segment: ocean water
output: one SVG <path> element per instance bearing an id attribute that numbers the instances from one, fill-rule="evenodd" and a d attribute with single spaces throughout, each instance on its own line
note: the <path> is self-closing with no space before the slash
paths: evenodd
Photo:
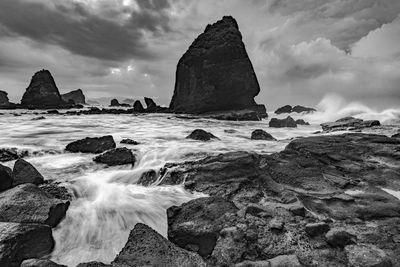
<path id="1" fill-rule="evenodd" d="M 271 153 L 281 151 L 294 137 L 309 136 L 321 129 L 319 123 L 326 122 L 327 111 L 323 110 L 312 114 L 298 114 L 293 116 L 313 123 L 309 126 L 300 126 L 296 128 L 268 128 L 268 119 L 260 122 L 234 122 L 205 119 L 182 119 L 170 114 L 126 115 L 84 115 L 80 116 L 44 115 L 47 119 L 39 120 L 31 120 L 43 115 L 36 115 L 31 111 L 1 111 L 0 120 L 0 147 L 15 147 L 30 151 L 30 155 L 27 159 L 49 180 L 56 180 L 74 191 L 76 197 L 72 202 L 65 219 L 52 231 L 57 245 L 51 256 L 52 260 L 68 266 L 75 266 L 79 263 L 94 260 L 109 263 L 125 244 L 130 230 L 139 222 L 147 224 L 164 236 L 167 236 L 167 226 L 166 209 L 171 206 L 180 204 L 205 195 L 185 191 L 182 186 L 154 186 L 144 187 L 136 183 L 144 171 L 160 169 L 166 162 L 178 162 L 199 159 L 209 155 L 241 150 L 262 153 Z M 68 153 L 63 150 L 69 142 L 79 139 L 112 134 L 118 146 L 132 148 L 138 159 L 134 166 L 108 167 L 92 162 L 93 154 Z M 368 116 L 367 112 L 389 125 L 397 124 L 399 118 L 398 111 L 377 113 L 367 109 L 355 115 L 353 108 L 350 114 L 364 118 Z M 209 131 L 221 139 L 209 142 L 201 142 L 185 139 L 197 127 Z M 264 129 L 275 137 L 278 141 L 255 141 L 250 139 L 251 132 L 256 129 Z M 141 143 L 136 146 L 118 143 L 124 138 L 131 138 Z M 382 133 L 390 135 L 399 130 L 398 126 L 388 126 Z M 17 117 L 13 113 L 29 112 Z M 336 116 L 350 115 L 340 112 Z M 13 161 L 5 164 L 12 167 Z M 328 113 L 329 118 L 335 117 Z"/>

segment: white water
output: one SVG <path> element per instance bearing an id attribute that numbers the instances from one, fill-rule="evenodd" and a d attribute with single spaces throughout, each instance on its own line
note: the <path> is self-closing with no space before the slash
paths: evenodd
<path id="1" fill-rule="evenodd" d="M 45 115 L 45 120 L 31 120 L 39 116 L 32 113 L 16 117 L 11 114 L 22 111 L 2 111 L 0 118 L 0 147 L 15 147 L 29 150 L 32 155 L 26 159 L 36 166 L 45 178 L 60 181 L 66 186 L 74 190 L 77 198 L 73 200 L 66 217 L 53 232 L 56 242 L 56 246 L 51 258 L 56 262 L 75 267 L 78 263 L 95 260 L 107 263 L 111 261 L 124 245 L 128 237 L 129 232 L 137 222 L 146 223 L 165 236 L 167 232 L 166 209 L 173 205 L 178 205 L 203 195 L 189 193 L 180 186 L 144 187 L 136 184 L 141 174 L 150 169 L 157 170 L 167 162 L 177 162 L 198 159 L 208 155 L 240 150 L 253 151 L 259 153 L 270 153 L 282 150 L 294 137 L 307 136 L 320 129 L 318 124 L 325 121 L 329 109 L 309 115 L 295 115 L 313 123 L 311 126 L 301 126 L 297 128 L 268 128 L 268 121 L 256 122 L 232 122 L 203 119 L 189 120 L 179 119 L 172 115 L 163 114 L 141 115 L 93 115 L 73 116 Z M 63 152 L 65 145 L 72 141 L 86 137 L 100 136 L 112 134 L 118 146 L 125 146 L 133 149 L 139 160 L 134 167 L 122 166 L 109 168 L 92 162 L 92 154 L 75 154 Z M 184 139 L 190 132 L 198 128 L 210 131 L 222 140 L 207 142 L 200 142 Z M 256 129 L 264 129 L 275 137 L 279 141 L 250 141 L 250 133 Z M 130 138 L 142 143 L 136 146 L 118 144 L 124 138 Z M 13 161 L 6 164 L 12 167 Z"/>

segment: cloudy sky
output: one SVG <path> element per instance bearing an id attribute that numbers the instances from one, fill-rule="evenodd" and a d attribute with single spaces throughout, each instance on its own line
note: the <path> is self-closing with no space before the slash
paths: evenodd
<path id="1" fill-rule="evenodd" d="M 35 71 L 45 68 L 51 71 L 61 92 L 82 88 L 89 98 L 105 97 L 134 98 L 145 96 L 155 97 L 158 103 L 168 104 L 173 92 L 176 64 L 196 36 L 204 30 L 205 26 L 218 20 L 224 15 L 232 15 L 237 19 L 249 56 L 253 63 L 261 88 L 257 101 L 272 109 L 284 104 L 295 104 L 316 105 L 325 94 L 334 93 L 342 96 L 348 100 L 357 100 L 379 108 L 400 106 L 400 0 L 192 0 L 0 0 L 0 89 L 8 92 L 11 99 L 18 102 Z"/>

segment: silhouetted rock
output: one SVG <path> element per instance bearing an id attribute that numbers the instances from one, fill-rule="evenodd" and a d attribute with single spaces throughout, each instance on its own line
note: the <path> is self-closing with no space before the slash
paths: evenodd
<path id="1" fill-rule="evenodd" d="M 292 112 L 301 113 L 303 112 L 308 113 L 314 112 L 317 111 L 313 108 L 306 107 L 298 105 L 297 105 L 292 108 Z"/>
<path id="2" fill-rule="evenodd" d="M 112 99 L 110 103 L 110 106 L 120 106 L 120 104 L 118 100 L 116 99 Z"/>
<path id="3" fill-rule="evenodd" d="M 141 144 L 140 143 L 134 140 L 130 139 L 124 139 L 119 143 L 124 144 L 137 145 Z"/>
<path id="4" fill-rule="evenodd" d="M 139 100 L 136 100 L 133 105 L 133 110 L 136 112 L 144 112 L 144 108 L 142 104 Z"/>
<path id="5" fill-rule="evenodd" d="M 57 199 L 71 201 L 73 197 L 73 193 L 71 192 L 65 187 L 61 185 L 54 182 L 50 183 L 46 183 L 39 186 L 40 189 L 48 194 L 53 197 Z"/>
<path id="6" fill-rule="evenodd" d="M 292 112 L 292 106 L 290 105 L 285 105 L 285 106 L 278 108 L 275 112 L 275 114 L 290 113 Z"/>
<path id="7" fill-rule="evenodd" d="M 36 185 L 40 185 L 44 182 L 44 178 L 43 177 L 37 170 L 33 165 L 23 159 L 19 159 L 15 162 L 14 166 L 12 176 L 13 174 L 13 186 L 16 186 L 20 184 L 31 183 Z"/>
<path id="8" fill-rule="evenodd" d="M 0 148 L 0 161 L 3 162 L 14 160 L 19 159 L 17 158 L 22 158 L 28 155 L 28 151 L 19 151 L 15 148 Z"/>
<path id="9" fill-rule="evenodd" d="M 150 110 L 155 109 L 157 106 L 153 99 L 152 98 L 144 97 L 144 100 L 146 104 L 147 109 Z"/>
<path id="10" fill-rule="evenodd" d="M 296 122 L 297 125 L 310 125 L 310 124 L 302 119 L 297 119 Z"/>
<path id="11" fill-rule="evenodd" d="M 65 265 L 61 265 L 54 262 L 50 260 L 46 259 L 29 259 L 23 261 L 20 267 L 68 267 Z"/>
<path id="12" fill-rule="evenodd" d="M 400 138 L 400 133 L 398 133 L 391 136 L 393 138 Z"/>
<path id="13" fill-rule="evenodd" d="M 22 98 L 21 103 L 22 107 L 35 108 L 61 108 L 69 105 L 64 101 L 63 101 L 55 82 L 51 74 L 48 70 L 42 70 L 35 73 L 31 80 L 30 84 L 26 90 Z"/>
<path id="14" fill-rule="evenodd" d="M 1 91 L 0 89 L 0 107 L 8 107 L 10 104 L 8 97 L 8 93 L 4 91 Z"/>
<path id="15" fill-rule="evenodd" d="M 128 240 L 125 246 L 117 256 L 112 263 L 112 266 L 118 267 L 137 266 L 154 266 L 173 267 L 177 266 L 188 267 L 205 267 L 206 265 L 200 256 L 194 253 L 187 251 L 176 246 L 151 228 L 144 224 L 138 223 L 130 233 Z"/>
<path id="16" fill-rule="evenodd" d="M 109 136 L 98 137 L 94 137 L 92 138 L 88 137 L 84 139 L 78 140 L 70 143 L 66 146 L 66 150 L 70 152 L 74 152 L 93 153 L 101 153 L 114 148 L 116 147 L 116 143 L 111 135 L 107 135 Z"/>
<path id="17" fill-rule="evenodd" d="M 64 218 L 69 205 L 69 201 L 63 201 L 54 198 L 33 184 L 21 184 L 0 194 L 0 221 L 7 222 L 34 223 L 43 223 L 54 227 Z"/>
<path id="18" fill-rule="evenodd" d="M 359 245 L 350 245 L 345 247 L 346 254 L 349 262 L 349 266 L 354 267 L 390 267 L 395 266 L 385 252 L 377 247 L 373 245 L 369 244 L 361 244 Z"/>
<path id="19" fill-rule="evenodd" d="M 291 128 L 297 127 L 296 121 L 291 117 L 289 116 L 284 119 L 282 119 L 272 118 L 269 123 L 269 127 L 281 128 L 282 127 L 293 127 Z"/>
<path id="20" fill-rule="evenodd" d="M 134 164 L 136 160 L 135 156 L 130 149 L 124 148 L 117 148 L 109 150 L 98 156 L 93 159 L 93 161 L 111 166 L 130 164 L 134 165 Z"/>
<path id="21" fill-rule="evenodd" d="M 73 104 L 86 104 L 85 97 L 82 90 L 80 89 L 78 89 L 61 95 L 62 99 L 66 102 L 72 101 Z"/>
<path id="22" fill-rule="evenodd" d="M 275 140 L 275 138 L 271 135 L 263 130 L 261 129 L 257 129 L 252 132 L 251 137 L 252 140 Z"/>
<path id="23" fill-rule="evenodd" d="M 377 120 L 368 120 L 366 121 L 352 117 L 346 117 L 338 120 L 334 122 L 330 122 L 321 124 L 323 131 L 333 131 L 350 130 L 354 130 L 359 129 L 368 128 L 376 126 L 380 126 L 380 122 Z"/>
<path id="24" fill-rule="evenodd" d="M 12 175 L 12 170 L 8 167 L 0 164 L 0 192 L 11 188 L 13 180 Z"/>
<path id="25" fill-rule="evenodd" d="M 185 138 L 190 139 L 201 141 L 208 141 L 212 139 L 219 139 L 211 133 L 203 130 L 201 129 L 195 129 L 190 135 Z"/>
<path id="26" fill-rule="evenodd" d="M 174 93 L 170 105 L 171 111 L 179 113 L 191 113 L 196 114 L 228 110 L 233 110 L 252 109 L 257 112 L 261 111 L 253 98 L 258 95 L 260 89 L 255 72 L 246 51 L 236 20 L 230 16 L 224 16 L 222 20 L 207 26 L 204 32 L 198 36 L 178 62 L 176 73 L 176 77 Z"/>
<path id="27" fill-rule="evenodd" d="M 39 258 L 48 254 L 51 252 L 54 246 L 54 241 L 52 235 L 52 231 L 50 227 L 44 224 L 24 223 L 0 222 L 0 266 L 9 267 L 19 266 L 23 260 L 33 258 Z"/>

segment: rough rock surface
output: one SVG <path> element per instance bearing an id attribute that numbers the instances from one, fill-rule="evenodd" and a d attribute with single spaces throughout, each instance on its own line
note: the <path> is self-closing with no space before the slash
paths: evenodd
<path id="1" fill-rule="evenodd" d="M 98 163 L 101 163 L 106 164 L 109 166 L 113 166 L 129 164 L 135 165 L 133 164 L 137 161 L 135 156 L 130 149 L 126 148 L 122 147 L 124 148 L 117 148 L 109 150 L 100 155 L 97 156 L 92 160 Z"/>
<path id="2" fill-rule="evenodd" d="M 54 262 L 50 260 L 46 259 L 29 259 L 23 261 L 20 267 L 68 267 L 65 265 L 61 265 Z"/>
<path id="3" fill-rule="evenodd" d="M 323 131 L 328 131 L 326 132 L 334 131 L 351 130 L 359 129 L 368 128 L 376 126 L 380 126 L 380 122 L 377 120 L 368 120 L 364 121 L 364 120 L 351 117 L 345 117 L 334 122 L 330 122 L 321 124 Z"/>
<path id="4" fill-rule="evenodd" d="M 393 267 L 392 262 L 385 252 L 377 247 L 373 245 L 360 244 L 362 245 L 352 245 L 346 246 L 345 250 L 348 258 L 350 267 Z"/>
<path id="5" fill-rule="evenodd" d="M 177 266 L 188 267 L 207 266 L 199 255 L 185 250 L 178 247 L 163 237 L 158 233 L 146 225 L 138 223 L 131 232 L 125 246 L 117 256 L 112 263 L 113 267 L 155 266 L 172 267 Z"/>
<path id="6" fill-rule="evenodd" d="M 238 25 L 235 19 L 226 15 L 223 19 L 211 25 L 208 25 L 203 33 L 199 35 L 179 61 L 176 72 L 176 77 L 174 93 L 170 105 L 171 111 L 181 113 L 201 113 L 217 111 L 230 110 L 252 109 L 258 112 L 259 107 L 254 100 L 254 97 L 258 95 L 260 89 L 255 72 L 246 51 Z"/>
<path id="7" fill-rule="evenodd" d="M 0 266 L 11 267 L 15 266 L 15 267 L 19 266 L 23 260 L 33 258 L 39 258 L 48 254 L 51 252 L 54 246 L 54 242 L 51 229 L 49 226 L 41 224 L 17 223 L 0 222 Z"/>
<path id="8" fill-rule="evenodd" d="M 55 82 L 51 74 L 48 70 L 42 70 L 35 73 L 31 80 L 30 84 L 26 90 L 23 96 L 21 101 L 21 105 L 25 107 L 40 108 L 56 108 L 66 106 L 67 103 L 63 101 Z"/>
<path id="9" fill-rule="evenodd" d="M 190 139 L 201 141 L 209 141 L 212 139 L 219 139 L 211 133 L 203 130 L 201 129 L 195 129 L 190 135 L 185 138 Z"/>
<path id="10" fill-rule="evenodd" d="M 275 140 L 275 138 L 273 136 L 261 129 L 257 129 L 252 132 L 251 137 L 252 140 Z"/>
<path id="11" fill-rule="evenodd" d="M 133 105 L 133 110 L 136 112 L 144 112 L 144 108 L 142 104 L 139 100 L 136 100 Z"/>
<path id="12" fill-rule="evenodd" d="M 13 181 L 12 174 L 12 170 L 8 167 L 0 164 L 0 192 L 11 188 L 12 186 Z"/>
<path id="13" fill-rule="evenodd" d="M 54 198 L 33 184 L 22 184 L 1 193 L 0 194 L 0 222 L 7 222 L 32 223 L 42 223 L 54 227 L 64 218 L 70 203 L 69 201 L 63 201 Z"/>
<path id="14" fill-rule="evenodd" d="M 290 113 L 292 112 L 292 106 L 290 105 L 286 105 L 284 106 L 283 106 L 279 108 L 274 112 L 275 114 Z"/>
<path id="15" fill-rule="evenodd" d="M 4 162 L 19 159 L 17 158 L 22 158 L 28 155 L 28 151 L 19 151 L 15 148 L 0 148 L 0 162 Z"/>
<path id="16" fill-rule="evenodd" d="M 72 100 L 74 104 L 86 104 L 86 102 L 85 97 L 82 90 L 80 89 L 78 89 L 61 95 L 62 99 L 66 102 L 70 102 Z"/>
<path id="17" fill-rule="evenodd" d="M 344 230 L 340 229 L 332 229 L 330 230 L 329 230 L 325 237 L 327 241 L 331 246 L 335 247 L 339 247 L 343 248 L 348 245 L 356 243 L 356 236 Z"/>
<path id="18" fill-rule="evenodd" d="M 292 117 L 289 116 L 284 119 L 282 119 L 272 118 L 269 123 L 269 127 L 280 128 L 285 127 L 289 127 L 293 128 L 297 127 L 297 123 L 296 122 Z"/>
<path id="19" fill-rule="evenodd" d="M 20 184 L 31 183 L 36 185 L 40 185 L 44 182 L 44 178 L 43 177 L 37 170 L 33 165 L 23 159 L 19 159 L 15 162 L 12 174 L 13 178 L 13 186 L 16 186 Z"/>
<path id="20" fill-rule="evenodd" d="M 93 153 L 101 153 L 114 148 L 116 147 L 116 143 L 111 135 L 107 135 L 109 136 L 98 137 L 94 137 L 92 138 L 88 137 L 84 139 L 78 140 L 70 143 L 66 146 L 66 150 L 70 152 L 74 152 Z"/>

